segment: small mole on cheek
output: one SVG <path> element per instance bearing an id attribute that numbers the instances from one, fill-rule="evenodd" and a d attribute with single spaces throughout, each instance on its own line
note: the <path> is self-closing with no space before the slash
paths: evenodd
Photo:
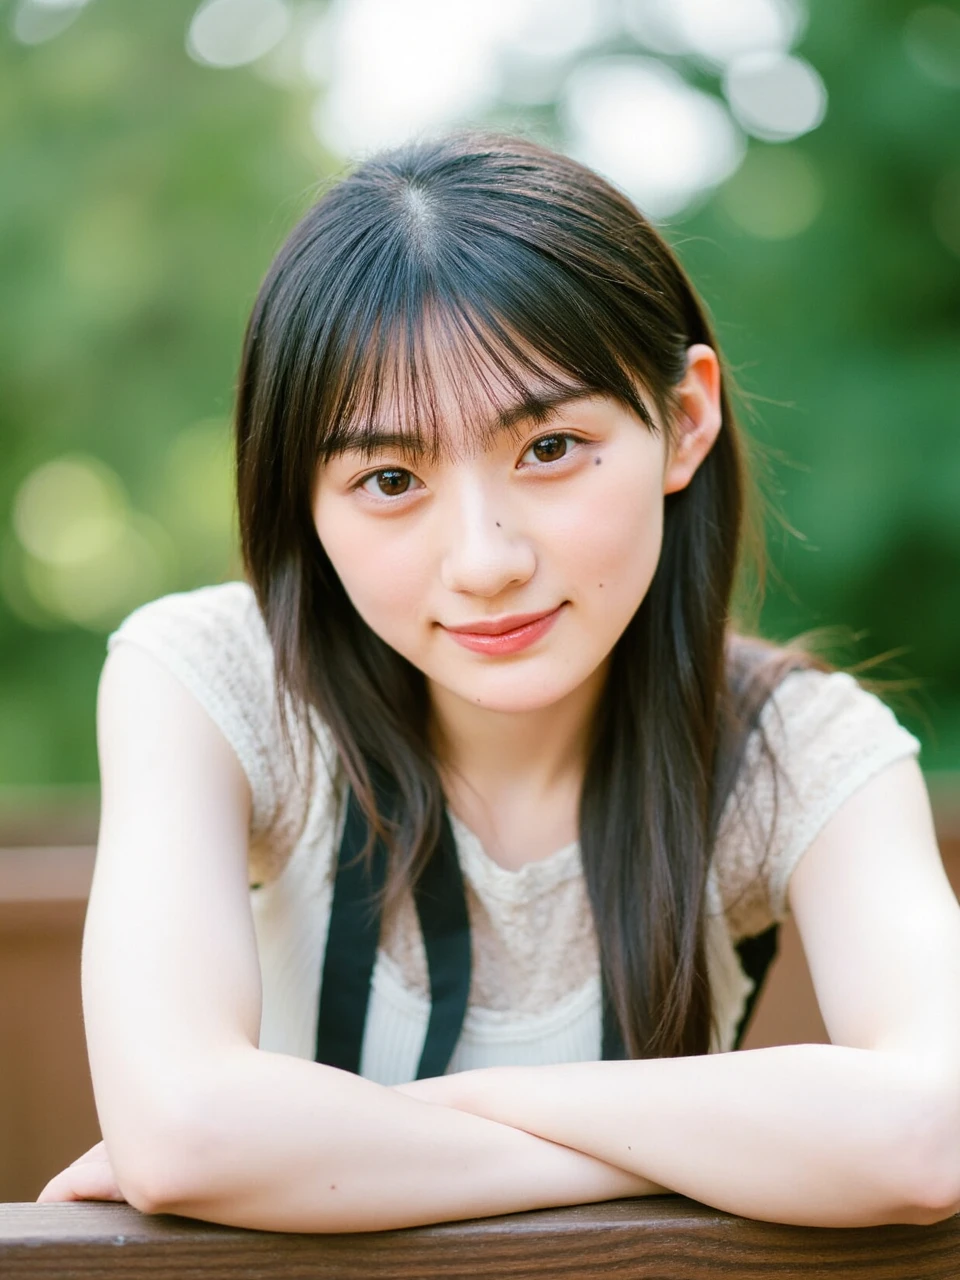
<path id="1" fill-rule="evenodd" d="M 330 1187 L 331 1190 L 335 1190 L 336 1188 L 336 1184 L 331 1184 Z"/>
<path id="2" fill-rule="evenodd" d="M 600 588 L 602 588 L 604 584 L 602 582 L 598 584 L 599 589 Z"/>
<path id="3" fill-rule="evenodd" d="M 599 456 L 595 458 L 594 465 L 601 465 L 602 460 Z"/>
<path id="4" fill-rule="evenodd" d="M 501 527 L 500 522 L 496 522 L 496 527 L 499 528 Z"/>

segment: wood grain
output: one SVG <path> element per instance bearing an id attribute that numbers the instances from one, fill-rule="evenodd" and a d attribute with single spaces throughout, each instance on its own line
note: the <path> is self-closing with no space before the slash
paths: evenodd
<path id="1" fill-rule="evenodd" d="M 420 1280 L 561 1278 L 616 1277 L 643 1280 L 772 1280 L 808 1280 L 823 1275 L 835 1280 L 955 1280 L 960 1274 L 960 1215 L 935 1225 L 837 1229 L 783 1226 L 735 1217 L 678 1196 L 662 1196 L 452 1223 L 400 1231 L 345 1235 L 284 1234 L 239 1230 L 180 1218 L 142 1215 L 128 1206 L 111 1204 L 0 1205 L 0 1274 L 4 1280 L 260 1280 L 371 1280 Z"/>

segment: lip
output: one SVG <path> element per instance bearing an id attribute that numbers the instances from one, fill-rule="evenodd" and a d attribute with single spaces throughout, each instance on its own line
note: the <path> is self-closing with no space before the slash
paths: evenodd
<path id="1" fill-rule="evenodd" d="M 493 655 L 509 654 L 521 651 L 539 640 L 553 625 L 563 608 L 562 604 L 555 609 L 546 613 L 515 615 L 497 620 L 469 624 L 469 627 L 447 628 L 455 642 L 476 652 Z M 481 627 L 485 630 L 474 629 Z"/>
<path id="2" fill-rule="evenodd" d="M 557 610 L 541 611 L 542 612 L 506 616 L 500 619 L 480 621 L 460 626 L 446 626 L 446 630 L 462 634 L 481 635 L 502 635 L 543 619 Z"/>

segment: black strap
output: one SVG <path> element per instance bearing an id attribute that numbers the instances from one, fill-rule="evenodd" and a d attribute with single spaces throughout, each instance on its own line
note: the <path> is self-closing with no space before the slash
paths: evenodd
<path id="1" fill-rule="evenodd" d="M 359 1074 L 361 1049 L 380 930 L 380 914 L 374 900 L 386 881 L 387 856 L 381 839 L 376 842 L 369 871 L 358 857 L 366 842 L 368 827 L 367 820 L 351 787 L 348 797 L 346 817 L 337 866 L 322 975 L 317 1032 L 316 1061 Z"/>
<path id="2" fill-rule="evenodd" d="M 351 787 L 348 797 L 346 819 L 339 852 L 321 984 L 315 1060 L 359 1074 L 363 1039 L 381 923 L 377 900 L 386 880 L 387 854 L 381 839 L 376 842 L 369 870 L 359 858 L 367 839 L 368 822 Z M 444 1074 L 457 1044 L 466 1010 L 471 977 L 471 950 L 468 915 L 462 876 L 451 826 L 444 811 L 440 840 L 413 892 L 425 946 L 431 993 L 431 1012 L 417 1074 L 418 1079 Z M 380 812 L 391 813 L 389 789 L 381 782 L 377 789 Z"/>
<path id="3" fill-rule="evenodd" d="M 743 971 L 754 981 L 754 988 L 748 998 L 735 1035 L 734 1049 L 739 1049 L 745 1036 L 763 985 L 778 948 L 779 924 L 774 924 L 760 934 L 742 940 L 735 946 Z"/>
<path id="4" fill-rule="evenodd" d="M 602 1020 L 601 1055 L 602 1060 L 622 1060 L 628 1058 L 619 1024 L 605 979 L 601 976 L 601 998 Z"/>
<path id="5" fill-rule="evenodd" d="M 414 896 L 427 957 L 431 995 L 431 1012 L 417 1074 L 418 1079 L 442 1075 L 446 1070 L 459 1038 L 467 1006 L 471 973 L 471 944 L 465 892 L 454 838 L 448 817 L 444 810 L 440 842 L 414 888 Z"/>

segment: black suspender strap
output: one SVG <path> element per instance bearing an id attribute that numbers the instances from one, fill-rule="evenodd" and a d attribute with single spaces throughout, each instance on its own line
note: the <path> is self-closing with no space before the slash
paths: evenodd
<path id="1" fill-rule="evenodd" d="M 317 1031 L 316 1061 L 359 1074 L 362 1043 L 380 929 L 380 913 L 376 908 L 375 897 L 385 883 L 388 856 L 381 840 L 377 840 L 373 853 L 370 875 L 358 856 L 366 842 L 368 827 L 366 818 L 354 793 L 350 787 L 344 828 L 338 859 L 323 967 Z"/>
<path id="2" fill-rule="evenodd" d="M 471 944 L 466 899 L 457 851 L 448 816 L 444 810 L 441 836 L 437 849 L 414 888 L 414 896 L 427 957 L 431 997 L 431 1012 L 417 1074 L 418 1079 L 442 1075 L 450 1061 L 459 1038 L 467 1006 L 471 972 Z"/>
<path id="3" fill-rule="evenodd" d="M 735 947 L 742 967 L 747 976 L 753 980 L 754 988 L 748 998 L 735 1035 L 734 1049 L 739 1049 L 745 1036 L 764 982 L 770 967 L 777 953 L 779 929 L 779 924 L 774 924 L 759 934 L 742 940 Z"/>
<path id="4" fill-rule="evenodd" d="M 601 998 L 602 1022 L 601 1055 L 602 1060 L 622 1060 L 628 1057 L 624 1044 L 619 1024 L 605 979 L 601 978 Z"/>
<path id="5" fill-rule="evenodd" d="M 339 851 L 322 977 L 315 1060 L 359 1074 L 363 1037 L 382 918 L 376 900 L 386 881 L 387 854 L 381 839 L 376 840 L 370 874 L 358 856 L 366 844 L 368 824 L 355 794 L 350 787 L 344 829 Z M 413 892 L 426 952 L 431 994 L 431 1012 L 417 1074 L 418 1079 L 444 1074 L 453 1054 L 465 1017 L 471 977 L 471 946 L 465 893 L 452 828 L 444 811 L 440 840 Z M 377 793 L 381 806 L 389 791 L 382 783 Z"/>

